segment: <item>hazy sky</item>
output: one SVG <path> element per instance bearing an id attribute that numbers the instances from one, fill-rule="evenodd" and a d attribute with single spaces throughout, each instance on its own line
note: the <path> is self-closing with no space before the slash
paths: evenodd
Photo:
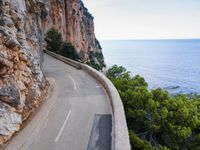
<path id="1" fill-rule="evenodd" d="M 83 0 L 84 4 L 89 10 L 95 18 L 95 29 L 97 38 L 102 39 L 143 39 L 176 38 L 200 38 L 200 0 Z"/>

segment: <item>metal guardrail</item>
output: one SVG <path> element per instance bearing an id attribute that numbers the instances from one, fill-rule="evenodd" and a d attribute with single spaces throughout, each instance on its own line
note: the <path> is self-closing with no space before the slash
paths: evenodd
<path id="1" fill-rule="evenodd" d="M 45 50 L 45 53 L 69 65 L 78 69 L 81 69 L 87 72 L 103 85 L 103 86 L 107 93 L 108 94 L 112 109 L 113 115 L 112 137 L 112 150 L 130 150 L 130 144 L 128 130 L 125 116 L 124 109 L 121 99 L 117 90 L 112 83 L 106 76 L 89 66 L 85 64 L 80 63 L 70 59 L 54 53 L 49 51 Z"/>

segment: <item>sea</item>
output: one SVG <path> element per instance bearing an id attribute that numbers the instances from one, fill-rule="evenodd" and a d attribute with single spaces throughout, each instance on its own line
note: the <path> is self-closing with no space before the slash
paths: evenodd
<path id="1" fill-rule="evenodd" d="M 115 64 L 125 67 L 133 75 L 140 75 L 145 78 L 148 83 L 150 90 L 160 87 L 166 90 L 171 94 L 177 94 L 181 93 L 186 94 L 200 93 L 200 39 L 196 39 L 194 40 L 107 40 L 101 41 L 103 52 L 107 66 L 110 67 Z"/>

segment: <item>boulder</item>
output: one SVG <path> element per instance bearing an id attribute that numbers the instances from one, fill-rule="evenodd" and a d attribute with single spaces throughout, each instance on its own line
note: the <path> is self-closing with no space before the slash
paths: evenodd
<path id="1" fill-rule="evenodd" d="M 15 86 L 4 86 L 0 88 L 0 100 L 9 104 L 14 105 L 19 105 L 20 103 L 20 93 L 19 89 Z"/>
<path id="2" fill-rule="evenodd" d="M 19 128 L 19 127 L 22 122 L 22 120 L 21 115 L 15 112 L 15 108 L 12 107 L 4 103 L 3 104 L 0 100 L 0 135 L 8 136 L 8 135 L 12 134 L 20 129 Z"/>

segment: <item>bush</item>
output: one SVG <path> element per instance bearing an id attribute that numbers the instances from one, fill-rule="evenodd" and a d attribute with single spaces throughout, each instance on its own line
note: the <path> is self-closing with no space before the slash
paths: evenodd
<path id="1" fill-rule="evenodd" d="M 94 69 L 101 71 L 99 70 L 103 71 L 101 70 L 106 66 L 104 62 L 104 58 L 102 53 L 101 52 L 97 52 L 91 51 L 89 53 L 89 62 L 87 62 L 87 64 L 94 68 L 96 68 Z"/>
<path id="2" fill-rule="evenodd" d="M 81 54 L 78 54 L 74 46 L 70 43 L 64 42 L 62 38 L 62 36 L 56 29 L 52 28 L 46 33 L 45 41 L 46 39 L 47 45 L 47 50 L 48 50 L 61 55 L 68 58 L 78 61 L 80 61 L 80 57 L 81 55 L 82 59 L 84 58 L 84 54 L 82 50 L 80 53 Z M 90 51 L 89 54 L 89 61 L 85 63 L 98 70 L 102 70 L 105 65 L 103 55 L 101 52 L 96 52 Z M 101 45 L 98 42 L 99 46 Z"/>
<path id="3" fill-rule="evenodd" d="M 62 55 L 71 59 L 78 61 L 80 60 L 80 58 L 74 46 L 70 43 L 64 43 L 63 46 L 63 50 L 62 48 L 61 55 Z"/>
<path id="4" fill-rule="evenodd" d="M 63 56 L 77 61 L 81 59 L 80 58 L 74 46 L 70 43 L 64 42 L 62 38 L 62 36 L 56 29 L 52 28 L 47 32 L 45 39 L 47 43 L 47 50 L 54 52 Z"/>
<path id="5" fill-rule="evenodd" d="M 45 41 L 46 39 L 47 45 L 47 50 L 60 54 L 63 48 L 63 41 L 62 36 L 55 28 L 51 28 L 46 34 Z"/>
<path id="6" fill-rule="evenodd" d="M 168 92 L 160 88 L 150 91 L 148 89 L 148 85 L 143 78 L 138 75 L 133 77 L 130 74 L 125 68 L 119 67 L 115 65 L 107 71 L 107 75 L 116 87 L 119 93 L 124 105 L 127 123 L 128 127 L 130 131 L 130 140 L 132 145 L 132 149 L 139 149 L 143 150 L 150 149 L 172 149 L 176 150 L 183 149 L 198 149 L 200 146 L 200 96 L 189 97 L 186 95 L 181 94 L 174 97 L 171 97 Z"/>

